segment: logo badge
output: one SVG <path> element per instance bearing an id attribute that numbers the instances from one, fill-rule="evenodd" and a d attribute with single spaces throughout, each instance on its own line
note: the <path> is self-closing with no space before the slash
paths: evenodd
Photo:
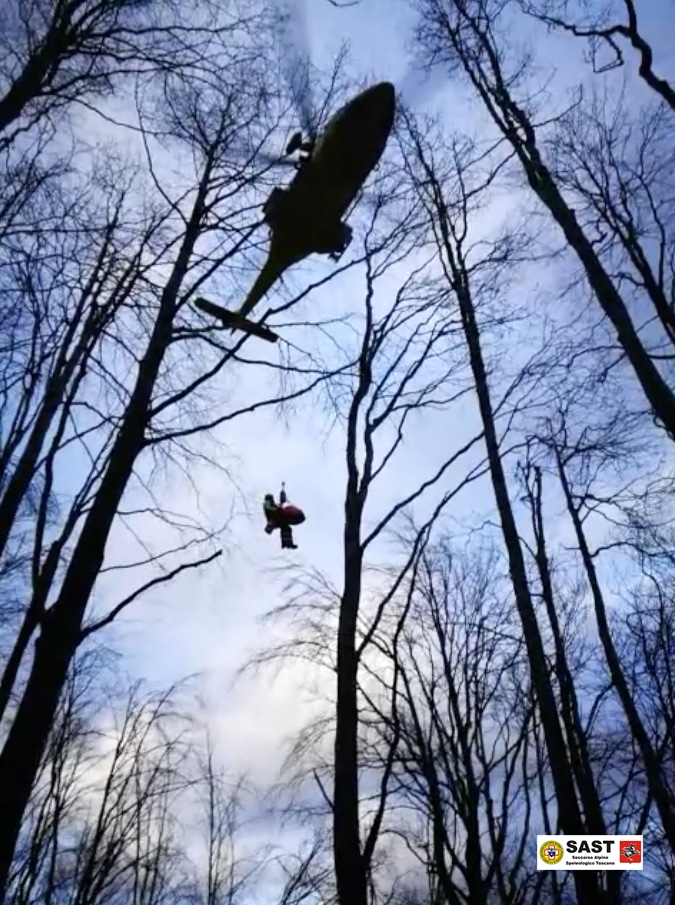
<path id="1" fill-rule="evenodd" d="M 641 840 L 622 840 L 620 846 L 620 863 L 629 863 L 634 864 L 641 863 L 642 859 L 642 844 Z"/>
<path id="2" fill-rule="evenodd" d="M 556 865 L 564 858 L 564 850 L 562 845 L 555 840 L 547 840 L 544 844 L 540 846 L 539 853 L 541 860 L 548 865 Z"/>

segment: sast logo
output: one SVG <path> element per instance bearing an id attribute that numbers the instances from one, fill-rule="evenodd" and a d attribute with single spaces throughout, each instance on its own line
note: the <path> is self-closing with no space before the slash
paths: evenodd
<path id="1" fill-rule="evenodd" d="M 590 871 L 601 872 L 617 870 L 626 871 L 643 871 L 645 854 L 642 835 L 594 834 L 558 834 L 554 836 L 537 834 L 537 870 L 572 871 Z"/>

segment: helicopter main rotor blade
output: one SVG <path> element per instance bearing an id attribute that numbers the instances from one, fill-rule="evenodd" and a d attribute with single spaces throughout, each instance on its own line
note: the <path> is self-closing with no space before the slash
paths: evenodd
<path id="1" fill-rule="evenodd" d="M 432 101 L 437 93 L 447 85 L 447 73 L 440 64 L 428 64 L 424 62 L 413 62 L 408 67 L 404 75 L 397 83 L 397 94 L 402 105 L 412 110 L 417 109 Z"/>
<path id="2" fill-rule="evenodd" d="M 282 53 L 284 73 L 289 86 L 294 105 L 297 109 L 302 130 L 310 139 L 315 139 L 318 126 L 315 105 L 311 84 L 311 59 L 306 11 L 306 0 L 275 0 L 280 48 Z"/>
<path id="3" fill-rule="evenodd" d="M 281 157 L 261 151 L 256 155 L 256 159 L 259 163 L 274 167 L 279 167 L 289 169 L 293 169 L 297 166 L 294 161 L 286 157 Z"/>

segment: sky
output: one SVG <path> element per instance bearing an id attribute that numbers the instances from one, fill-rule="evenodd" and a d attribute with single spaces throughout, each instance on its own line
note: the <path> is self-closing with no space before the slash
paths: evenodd
<path id="1" fill-rule="evenodd" d="M 302 725 L 314 705 L 311 694 L 301 689 L 307 673 L 298 666 L 272 679 L 265 675 L 232 683 L 247 655 L 269 641 L 268 629 L 261 622 L 263 615 L 282 601 L 284 578 L 272 573 L 284 564 L 322 571 L 338 583 L 342 561 L 342 516 L 345 484 L 344 435 L 340 425 L 330 430 L 327 418 L 305 403 L 284 423 L 271 411 L 241 419 L 218 434 L 232 458 L 229 466 L 241 492 L 209 471 L 192 474 L 202 493 L 201 512 L 196 512 L 191 487 L 177 480 L 160 489 L 170 509 L 188 511 L 215 523 L 233 513 L 221 560 L 198 574 L 188 573 L 157 593 L 148 595 L 129 609 L 108 637 L 125 655 L 127 669 L 152 683 L 165 684 L 198 673 L 197 686 L 227 762 L 235 769 L 247 768 L 254 779 L 264 784 L 277 780 L 285 740 Z M 336 9 L 321 0 L 307 0 L 305 12 L 311 53 L 318 67 L 328 66 L 343 39 L 349 41 L 352 66 L 358 76 L 391 79 L 417 109 L 440 107 L 468 129 L 480 128 L 477 114 L 456 89 L 437 78 L 423 91 L 410 72 L 406 46 L 411 18 L 406 3 L 389 0 L 364 0 L 354 8 Z M 473 402 L 452 416 L 420 418 L 404 443 L 400 458 L 382 479 L 375 506 L 367 515 L 369 522 L 401 495 L 401 486 L 412 485 L 434 469 L 440 449 L 459 444 L 477 428 Z M 260 506 L 264 492 L 276 492 L 284 480 L 291 500 L 307 511 L 307 523 L 296 531 L 300 550 L 281 557 L 277 537 L 266 537 Z M 492 512 L 492 491 L 485 481 L 460 495 L 452 505 L 450 519 L 460 537 Z M 351 275 L 340 278 L 322 294 L 319 304 L 325 308 L 362 294 L 362 277 Z M 672 5 L 664 1 L 647 5 L 646 24 L 659 46 L 664 36 L 661 16 L 673 20 Z M 245 365 L 241 378 L 243 395 L 264 384 L 266 377 Z M 578 63 L 561 51 L 558 61 L 561 84 L 570 77 Z M 111 545 L 110 559 L 124 559 L 123 539 Z M 324 263 L 302 271 L 299 282 L 309 274 L 326 272 Z M 224 388 L 232 392 L 232 379 L 224 379 Z M 672 65 L 672 52 L 661 59 Z"/>
<path id="2" fill-rule="evenodd" d="M 273 779 L 280 762 L 280 744 L 305 718 L 303 707 L 298 707 L 298 670 L 270 681 L 240 682 L 230 691 L 233 674 L 250 651 L 265 643 L 259 619 L 280 601 L 281 582 L 268 573 L 291 562 L 304 568 L 320 569 L 339 581 L 342 553 L 342 514 L 345 474 L 342 428 L 329 429 L 328 419 L 304 404 L 285 425 L 271 412 L 240 419 L 220 436 L 233 456 L 232 470 L 244 492 L 233 501 L 232 489 L 226 482 L 213 486 L 213 474 L 205 476 L 204 505 L 215 521 L 234 506 L 235 515 L 222 560 L 199 575 L 189 574 L 170 587 L 135 604 L 115 628 L 115 642 L 127 653 L 129 668 L 153 682 L 163 683 L 200 672 L 210 718 L 228 741 L 228 757 L 250 767 L 264 780 Z M 407 35 L 405 7 L 393 15 L 392 5 L 376 0 L 359 8 L 341 10 L 311 1 L 304 12 L 313 63 L 328 67 L 343 40 L 349 41 L 355 75 L 388 79 L 417 88 L 406 61 L 405 42 Z M 277 492 L 283 480 L 291 499 L 307 511 L 307 522 L 295 532 L 300 550 L 281 557 L 277 538 L 264 535 L 260 505 L 264 492 Z M 420 434 L 403 446 L 400 465 L 383 476 L 379 510 L 399 498 L 403 480 L 412 487 L 418 474 L 428 474 L 438 456 L 420 461 Z M 349 276 L 328 287 L 325 304 L 332 305 L 334 296 L 363 298 L 362 278 Z M 171 509 L 191 508 L 191 489 L 186 487 Z M 245 366 L 247 390 L 258 380 L 249 366 Z M 326 272 L 326 265 L 320 263 L 302 272 Z M 419 428 L 431 437 L 439 422 Z"/>

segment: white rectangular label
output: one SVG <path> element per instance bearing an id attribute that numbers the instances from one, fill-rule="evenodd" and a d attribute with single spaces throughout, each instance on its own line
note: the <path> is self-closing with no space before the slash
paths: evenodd
<path id="1" fill-rule="evenodd" d="M 643 870 L 643 835 L 598 835 L 584 834 L 582 835 L 537 835 L 537 870 Z"/>

